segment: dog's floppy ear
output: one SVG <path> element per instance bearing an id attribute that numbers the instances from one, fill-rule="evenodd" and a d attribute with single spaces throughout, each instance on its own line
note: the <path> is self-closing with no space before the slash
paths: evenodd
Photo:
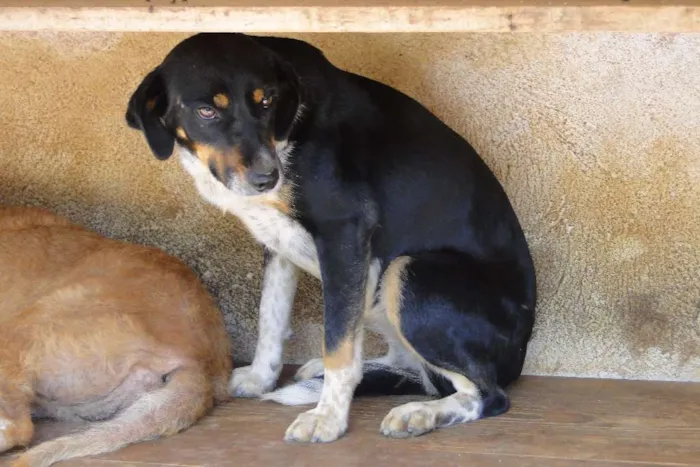
<path id="1" fill-rule="evenodd" d="M 286 139 L 289 135 L 293 123 L 301 101 L 301 88 L 298 76 L 290 64 L 276 54 L 275 59 L 275 66 L 278 83 L 280 83 L 280 87 L 279 91 L 280 95 L 275 116 L 275 139 L 279 141 Z"/>
<path id="2" fill-rule="evenodd" d="M 127 124 L 132 128 L 141 130 L 144 134 L 150 148 L 157 159 L 164 160 L 170 157 L 174 148 L 174 137 L 164 124 L 162 118 L 166 112 L 168 103 L 165 85 L 160 69 L 156 68 L 146 76 L 130 99 L 126 115 Z"/>

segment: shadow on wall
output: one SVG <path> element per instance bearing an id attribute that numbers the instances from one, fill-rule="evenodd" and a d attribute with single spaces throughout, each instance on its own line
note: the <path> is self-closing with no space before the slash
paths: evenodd
<path id="1" fill-rule="evenodd" d="M 700 56 L 696 55 L 700 37 L 691 35 L 578 34 L 560 35 L 408 35 L 318 34 L 298 36 L 322 48 L 335 64 L 390 84 L 416 98 L 472 143 L 504 184 L 523 223 L 537 264 L 540 296 L 538 321 L 526 368 L 529 373 L 567 375 L 700 380 L 700 120 Z M 204 204 L 174 159 L 162 164 L 151 157 L 139 133 L 128 129 L 122 119 L 128 98 L 140 81 L 184 35 L 160 34 L 31 33 L 1 35 L 0 52 L 7 65 L 0 70 L 0 123 L 4 131 L 0 148 L 0 200 L 47 206 L 110 236 L 156 245 L 182 258 L 199 273 L 220 302 L 234 340 L 236 358 L 250 359 L 254 347 L 262 254 L 236 220 Z M 320 286 L 304 277 L 297 300 L 294 338 L 286 358 L 297 363 L 320 354 Z M 369 341 L 372 355 L 383 350 L 379 342 Z"/>

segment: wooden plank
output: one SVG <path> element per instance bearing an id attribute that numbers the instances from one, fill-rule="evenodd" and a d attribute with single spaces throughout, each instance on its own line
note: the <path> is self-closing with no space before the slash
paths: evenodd
<path id="1" fill-rule="evenodd" d="M 560 467 L 623 467 L 700 466 L 700 384 L 680 383 L 532 377 L 525 377 L 511 391 L 513 406 L 505 415 L 435 432 L 421 437 L 405 440 L 392 440 L 382 437 L 378 430 L 382 418 L 392 407 L 418 398 L 396 397 L 357 399 L 352 408 L 350 432 L 342 439 L 332 444 L 311 446 L 286 444 L 281 440 L 285 429 L 303 409 L 250 400 L 237 400 L 218 408 L 198 425 L 172 438 L 139 444 L 96 459 L 85 459 L 64 463 L 65 467 L 152 466 L 208 467 L 233 465 L 250 466 L 262 465 L 313 466 L 353 467 L 366 465 L 439 466 Z"/>
<path id="2" fill-rule="evenodd" d="M 0 0 L 0 30 L 30 31 L 38 30 L 91 31 L 231 31 L 264 33 L 275 32 L 543 32 L 589 31 L 700 32 L 700 0 L 667 1 L 663 0 L 492 0 L 348 0 L 103 0 Z"/>

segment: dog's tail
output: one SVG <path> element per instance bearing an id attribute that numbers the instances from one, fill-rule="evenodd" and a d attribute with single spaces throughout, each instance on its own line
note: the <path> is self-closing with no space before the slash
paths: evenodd
<path id="1" fill-rule="evenodd" d="M 355 390 L 354 397 L 386 395 L 429 395 L 436 396 L 444 392 L 434 386 L 429 382 L 425 381 L 419 372 L 389 366 L 372 362 L 364 362 L 363 367 L 363 378 Z M 300 405 L 313 404 L 319 402 L 323 383 L 323 376 L 319 375 L 312 378 L 299 381 L 262 396 L 262 400 L 267 400 L 286 405 Z"/>
<path id="2" fill-rule="evenodd" d="M 47 467 L 56 462 L 77 457 L 96 455 L 116 450 L 129 444 L 176 433 L 190 426 L 212 407 L 214 398 L 211 383 L 203 371 L 198 368 L 180 368 L 170 374 L 164 386 L 146 394 L 111 419 L 91 424 L 85 431 L 60 437 L 40 444 L 19 455 L 11 465 L 16 466 Z"/>

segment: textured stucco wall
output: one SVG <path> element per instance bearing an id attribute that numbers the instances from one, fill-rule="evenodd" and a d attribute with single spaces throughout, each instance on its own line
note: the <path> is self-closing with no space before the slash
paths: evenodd
<path id="1" fill-rule="evenodd" d="M 535 256 L 539 278 L 538 324 L 528 359 L 527 372 L 545 374 L 700 380 L 700 55 L 699 35 L 479 35 L 302 35 L 321 47 L 336 64 L 392 84 L 421 101 L 474 144 L 505 186 L 522 221 Z M 111 236 L 157 245 L 189 262 L 218 297 L 235 341 L 236 357 L 249 359 L 254 345 L 262 253 L 234 219 L 203 203 L 175 159 L 162 164 L 151 157 L 139 133 L 127 129 L 122 117 L 127 99 L 140 80 L 183 35 L 157 34 L 0 34 L 0 200 L 46 206 Z M 320 286 L 304 277 L 294 320 L 295 333 L 287 360 L 299 362 L 320 352 Z M 369 342 L 374 353 L 381 348 L 376 341 Z"/>

